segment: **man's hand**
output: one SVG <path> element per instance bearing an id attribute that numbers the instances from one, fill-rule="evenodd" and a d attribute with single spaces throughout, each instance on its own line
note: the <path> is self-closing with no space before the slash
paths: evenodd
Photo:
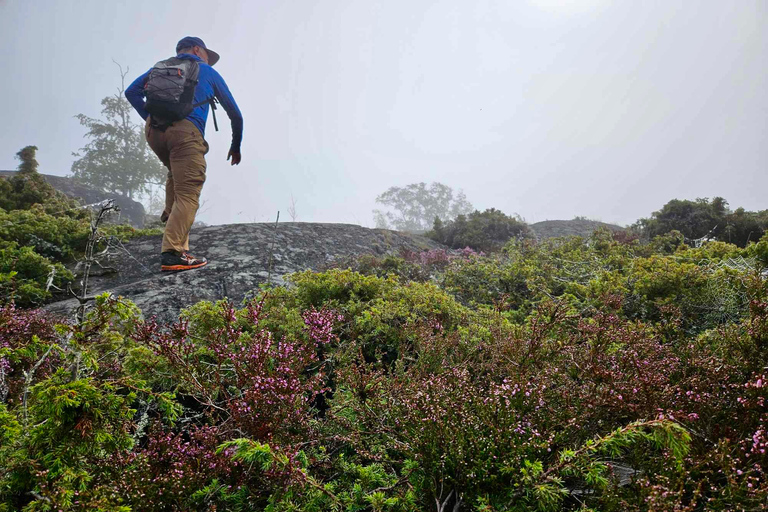
<path id="1" fill-rule="evenodd" d="M 238 165 L 241 161 L 241 154 L 239 151 L 237 152 L 230 150 L 228 154 L 227 159 L 229 161 L 231 157 L 231 165 Z"/>

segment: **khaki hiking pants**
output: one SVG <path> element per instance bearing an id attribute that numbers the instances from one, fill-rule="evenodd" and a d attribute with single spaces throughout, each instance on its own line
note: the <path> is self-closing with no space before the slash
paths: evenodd
<path id="1" fill-rule="evenodd" d="M 148 118 L 145 130 L 146 138 L 150 147 L 169 170 L 166 185 L 166 197 L 164 213 L 168 215 L 162 245 L 162 252 L 171 251 L 184 252 L 189 250 L 189 233 L 199 206 L 199 197 L 206 178 L 206 167 L 205 154 L 209 151 L 209 146 L 193 123 L 187 120 L 178 121 L 164 131 L 152 127 Z"/>

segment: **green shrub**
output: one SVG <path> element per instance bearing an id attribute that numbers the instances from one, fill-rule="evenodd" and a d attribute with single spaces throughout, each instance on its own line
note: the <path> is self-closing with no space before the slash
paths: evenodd
<path id="1" fill-rule="evenodd" d="M 475 211 L 467 215 L 459 215 L 453 220 L 445 223 L 440 219 L 436 217 L 433 229 L 425 234 L 429 237 L 452 248 L 459 249 L 468 247 L 477 251 L 491 252 L 499 250 L 512 238 L 523 238 L 532 236 L 530 229 L 521 219 L 509 216 L 498 210 L 491 208 L 483 212 Z"/>
<path id="2" fill-rule="evenodd" d="M 53 215 L 47 214 L 41 205 L 37 205 L 27 210 L 15 210 L 8 212 L 0 210 L 0 241 L 14 242 L 20 246 L 30 246 L 39 254 L 58 261 L 63 261 L 84 250 L 89 234 L 88 220 L 85 216 L 79 215 L 73 217 L 66 214 Z"/>
<path id="3" fill-rule="evenodd" d="M 63 289 L 68 282 L 75 278 L 61 263 L 55 263 L 34 251 L 32 247 L 20 247 L 15 243 L 0 242 L 0 294 L 6 300 L 11 300 L 21 307 L 27 307 L 44 304 L 50 297 L 55 289 Z"/>
<path id="4" fill-rule="evenodd" d="M 385 295 L 397 286 L 397 280 L 370 276 L 365 276 L 350 270 L 333 270 L 323 273 L 314 273 L 309 271 L 293 274 L 288 280 L 296 286 L 295 296 L 299 303 L 306 307 L 312 306 L 319 307 L 325 304 L 343 307 L 347 306 L 352 307 L 359 303 L 364 303 Z"/>

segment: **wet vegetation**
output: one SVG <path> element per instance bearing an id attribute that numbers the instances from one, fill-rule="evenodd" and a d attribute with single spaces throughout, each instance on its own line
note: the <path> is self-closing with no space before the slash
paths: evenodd
<path id="1" fill-rule="evenodd" d="M 199 303 L 185 311 L 175 325 L 157 325 L 126 300 L 102 295 L 81 325 L 60 323 L 41 312 L 7 305 L 0 312 L 0 510 L 270 510 L 439 510 L 657 510 L 757 510 L 768 497 L 766 477 L 768 300 L 764 271 L 768 262 L 768 238 L 742 249 L 719 241 L 692 249 L 675 233 L 644 244 L 604 231 L 586 239 L 512 240 L 498 254 L 434 251 L 381 258 L 363 257 L 323 272 L 293 274 L 290 288 L 263 289 L 249 304 Z"/>

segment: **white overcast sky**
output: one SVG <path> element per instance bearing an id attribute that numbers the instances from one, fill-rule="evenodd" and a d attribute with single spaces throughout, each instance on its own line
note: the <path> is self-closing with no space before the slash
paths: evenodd
<path id="1" fill-rule="evenodd" d="M 0 0 L 0 120 L 0 169 L 16 168 L 15 154 L 23 145 L 38 145 L 42 173 L 69 174 L 74 152 L 86 142 L 74 114 L 99 115 L 101 98 L 114 92 L 120 78 L 112 58 L 131 69 L 131 79 L 174 52 L 176 41 L 186 35 L 199 36 L 223 57 L 216 67 L 228 83 L 244 114 L 243 164 L 233 168 L 225 161 L 231 129 L 222 110 L 218 134 L 208 122 L 208 177 L 200 219 L 209 223 L 270 221 L 280 209 L 284 220 L 293 195 L 299 221 L 346 222 L 371 226 L 375 197 L 392 185 L 437 181 L 462 190 L 478 209 L 495 207 L 533 222 L 581 215 L 623 225 L 650 214 L 672 198 L 725 197 L 733 208 L 768 209 L 768 0 L 438 0 L 263 0 L 255 1 L 67 0 Z"/>

